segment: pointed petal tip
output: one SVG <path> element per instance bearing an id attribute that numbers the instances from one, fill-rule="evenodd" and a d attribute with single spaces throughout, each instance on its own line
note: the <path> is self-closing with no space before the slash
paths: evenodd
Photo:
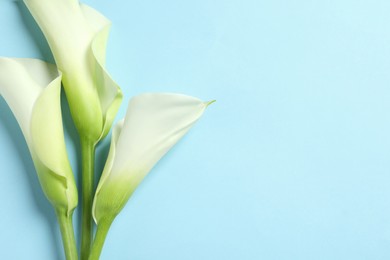
<path id="1" fill-rule="evenodd" d="M 216 102 L 216 100 L 210 100 L 212 101 L 207 101 L 203 103 L 207 106 L 205 107 L 207 107 L 212 104 Z"/>

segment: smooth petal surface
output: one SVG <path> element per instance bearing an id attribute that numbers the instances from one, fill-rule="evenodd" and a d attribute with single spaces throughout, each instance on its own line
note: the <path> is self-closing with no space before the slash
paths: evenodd
<path id="1" fill-rule="evenodd" d="M 95 220 L 98 224 L 100 219 L 105 218 L 113 218 L 119 213 L 133 192 L 145 176 L 164 155 L 168 152 L 170 148 L 180 140 L 200 117 L 210 102 L 204 102 L 198 99 L 184 95 L 174 94 L 143 94 L 130 100 L 126 116 L 124 121 L 120 121 L 114 128 L 109 155 L 101 178 L 99 182 L 95 197 L 93 211 Z"/>
<path id="2" fill-rule="evenodd" d="M 95 10 L 85 5 L 80 5 L 78 1 L 70 0 L 23 0 L 42 30 L 49 44 L 58 67 L 63 74 L 63 82 L 73 119 L 79 132 L 93 141 L 97 141 L 107 135 L 122 100 L 122 94 L 116 83 L 111 78 L 104 67 L 107 41 L 111 22 Z"/>
<path id="3" fill-rule="evenodd" d="M 0 58 L 0 93 L 4 98 L 11 109 L 21 128 L 32 156 L 38 175 L 41 185 L 47 197 L 55 207 L 63 209 L 69 212 L 75 208 L 77 204 L 77 190 L 65 147 L 60 100 L 61 82 L 61 76 L 54 65 L 49 64 L 39 60 L 31 59 L 20 59 Z"/>

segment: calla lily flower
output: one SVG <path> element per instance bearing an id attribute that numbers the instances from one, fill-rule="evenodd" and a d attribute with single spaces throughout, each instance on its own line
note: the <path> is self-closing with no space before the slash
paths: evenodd
<path id="1" fill-rule="evenodd" d="M 69 215 L 77 205 L 78 199 L 77 190 L 65 147 L 60 101 L 61 77 L 55 66 L 39 60 L 31 59 L 20 59 L 0 58 L 0 93 L 10 107 L 20 126 L 27 143 L 43 190 L 46 196 L 56 209 L 64 211 Z"/>
<path id="2" fill-rule="evenodd" d="M 93 207 L 93 216 L 97 226 L 97 232 L 89 260 L 98 259 L 108 230 L 115 217 L 119 213 L 142 180 L 154 166 L 187 132 L 201 116 L 208 105 L 214 101 L 205 102 L 193 97 L 177 94 L 166 94 L 143 94 L 132 98 L 129 103 L 126 118 L 115 125 L 112 135 L 111 146 L 104 170 L 99 182 L 95 195 Z"/>
<path id="3" fill-rule="evenodd" d="M 25 138 L 35 166 L 41 186 L 46 196 L 55 209 L 62 235 L 65 252 L 67 259 L 77 259 L 77 249 L 74 236 L 72 221 L 72 214 L 78 203 L 78 196 L 77 189 L 66 151 L 63 129 L 60 100 L 61 86 L 61 75 L 54 65 L 35 59 L 20 59 L 0 58 L 0 94 L 8 104 L 17 120 Z"/>
<path id="4" fill-rule="evenodd" d="M 177 94 L 142 94 L 131 99 L 130 101 L 125 119 L 116 124 L 113 131 L 111 145 L 107 161 L 96 191 L 93 208 L 93 212 L 95 221 L 98 225 L 103 218 L 112 219 L 119 213 L 141 181 L 154 166 L 187 132 L 201 116 L 206 108 L 211 102 L 205 102 L 193 97 Z"/>
<path id="5" fill-rule="evenodd" d="M 118 86 L 111 78 L 104 67 L 106 50 L 106 45 L 111 23 L 103 16 L 92 8 L 82 4 L 77 0 L 23 0 L 45 35 L 59 69 L 63 74 L 63 84 L 74 122 L 82 138 L 87 138 L 90 142 L 95 143 L 106 136 L 110 129 L 122 99 L 122 94 Z"/>

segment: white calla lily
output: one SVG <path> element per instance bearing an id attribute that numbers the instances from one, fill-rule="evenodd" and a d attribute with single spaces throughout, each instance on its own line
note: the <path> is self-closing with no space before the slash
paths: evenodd
<path id="1" fill-rule="evenodd" d="M 107 161 L 96 191 L 93 206 L 93 215 L 98 228 L 90 259 L 98 259 L 103 245 L 104 239 L 115 216 L 119 213 L 142 180 L 154 166 L 188 131 L 201 116 L 210 102 L 205 102 L 193 97 L 177 94 L 141 94 L 130 100 L 125 119 L 116 124 L 113 131 L 111 145 Z"/>
<path id="2" fill-rule="evenodd" d="M 32 157 L 41 186 L 46 196 L 55 209 L 61 231 L 65 253 L 67 259 L 77 259 L 77 249 L 74 236 L 72 220 L 73 212 L 78 202 L 78 194 L 77 189 L 66 151 L 63 129 L 60 99 L 61 89 L 61 75 L 55 66 L 36 59 L 20 59 L 0 58 L 0 94 L 5 100 L 11 109 L 19 124 L 25 138 Z"/>
<path id="3" fill-rule="evenodd" d="M 11 109 L 17 120 L 21 128 L 32 156 L 42 188 L 46 196 L 56 209 L 64 210 L 69 214 L 77 205 L 77 190 L 65 147 L 60 101 L 61 81 L 61 76 L 54 65 L 49 64 L 39 60 L 31 59 L 20 59 L 0 58 L 0 92 Z"/>
<path id="4" fill-rule="evenodd" d="M 111 23 L 103 16 L 92 8 L 82 4 L 77 0 L 23 0 L 47 39 L 58 68 L 63 74 L 63 83 L 74 122 L 82 138 L 86 138 L 95 143 L 108 134 L 123 97 L 119 88 L 106 71 L 104 66 L 105 62 L 106 44 Z"/>

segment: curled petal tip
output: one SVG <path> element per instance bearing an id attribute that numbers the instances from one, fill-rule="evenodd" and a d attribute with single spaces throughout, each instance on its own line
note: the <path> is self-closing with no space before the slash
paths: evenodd
<path id="1" fill-rule="evenodd" d="M 216 102 L 216 100 L 210 100 L 212 101 L 208 101 L 204 102 L 206 106 L 207 107 L 212 104 Z"/>

